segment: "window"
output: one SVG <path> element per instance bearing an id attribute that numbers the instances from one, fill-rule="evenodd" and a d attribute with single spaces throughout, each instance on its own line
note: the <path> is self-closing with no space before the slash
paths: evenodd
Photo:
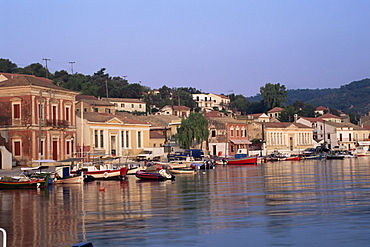
<path id="1" fill-rule="evenodd" d="M 95 112 L 98 112 L 98 108 L 93 108 L 94 113 Z"/>
<path id="2" fill-rule="evenodd" d="M 124 136 L 125 138 L 124 133 L 124 131 L 121 131 L 121 147 L 124 147 L 124 142 L 125 144 L 124 140 Z"/>
<path id="3" fill-rule="evenodd" d="M 21 118 L 20 111 L 20 104 L 16 103 L 18 104 L 13 104 L 13 118 L 15 119 L 19 119 Z"/>
<path id="4" fill-rule="evenodd" d="M 14 141 L 13 144 L 13 150 L 14 156 L 20 156 L 21 154 L 21 142 L 19 141 Z"/>
<path id="5" fill-rule="evenodd" d="M 132 108 L 134 108 L 134 104 L 131 104 Z"/>
<path id="6" fill-rule="evenodd" d="M 126 131 L 126 148 L 129 148 L 130 147 L 129 142 L 129 131 Z"/>
<path id="7" fill-rule="evenodd" d="M 103 130 L 100 130 L 100 147 L 103 148 L 104 146 L 104 137 Z"/>
<path id="8" fill-rule="evenodd" d="M 137 134 L 138 141 L 137 139 L 138 146 L 137 144 L 138 148 L 141 148 L 142 143 L 141 142 L 142 135 L 141 131 L 139 131 L 137 132 L 138 136 Z"/>
<path id="9" fill-rule="evenodd" d="M 349 141 L 352 141 L 352 136 L 350 132 L 349 135 Z"/>
<path id="10" fill-rule="evenodd" d="M 125 106 L 124 102 L 123 104 L 122 102 L 121 107 L 124 108 Z"/>
<path id="11" fill-rule="evenodd" d="M 95 130 L 94 133 L 94 140 L 95 146 L 97 149 L 98 146 L 98 142 L 99 144 L 98 139 L 98 130 Z"/>
<path id="12" fill-rule="evenodd" d="M 211 135 L 212 137 L 216 137 L 216 130 L 212 130 Z"/>
<path id="13" fill-rule="evenodd" d="M 71 108 L 67 107 L 65 109 L 65 119 L 66 121 L 70 121 L 70 109 Z"/>
<path id="14" fill-rule="evenodd" d="M 66 144 L 66 154 L 69 155 L 70 153 L 70 148 L 71 144 L 70 146 L 71 142 L 69 141 L 67 141 Z"/>
<path id="15" fill-rule="evenodd" d="M 230 136 L 233 137 L 234 135 L 234 128 L 232 126 L 230 129 Z"/>
<path id="16" fill-rule="evenodd" d="M 106 108 L 105 111 L 105 113 L 110 113 L 110 109 L 108 108 Z"/>
<path id="17" fill-rule="evenodd" d="M 339 137 L 340 141 L 342 141 L 342 134 L 341 132 Z"/>
<path id="18" fill-rule="evenodd" d="M 139 104 L 139 108 L 142 108 L 142 106 L 143 105 Z"/>

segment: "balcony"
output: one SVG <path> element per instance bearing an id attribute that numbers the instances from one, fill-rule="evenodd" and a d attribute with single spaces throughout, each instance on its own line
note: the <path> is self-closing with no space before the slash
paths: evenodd
<path id="1" fill-rule="evenodd" d="M 44 125 L 42 126 L 47 127 L 64 128 L 68 127 L 69 125 L 70 127 L 70 121 L 62 120 L 55 120 L 49 121 L 51 120 L 46 120 L 45 122 L 44 120 Z"/>

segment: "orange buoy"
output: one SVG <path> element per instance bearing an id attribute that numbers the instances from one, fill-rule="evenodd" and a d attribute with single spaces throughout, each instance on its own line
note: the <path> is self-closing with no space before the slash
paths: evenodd
<path id="1" fill-rule="evenodd" d="M 99 191 L 105 191 L 105 187 L 101 187 L 100 186 Z"/>

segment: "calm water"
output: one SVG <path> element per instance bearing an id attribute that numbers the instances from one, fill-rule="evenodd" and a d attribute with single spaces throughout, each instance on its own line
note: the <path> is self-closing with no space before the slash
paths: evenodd
<path id="1" fill-rule="evenodd" d="M 92 241 L 95 247 L 104 246 L 302 246 L 370 246 L 370 158 L 362 157 L 357 159 L 318 161 L 289 161 L 263 164 L 256 166 L 218 166 L 216 170 L 211 170 L 194 175 L 177 175 L 175 181 L 153 182 L 143 182 L 131 176 L 125 181 L 110 181 L 94 182 L 82 185 L 54 185 L 50 190 L 0 190 L 0 227 L 6 229 L 8 234 L 8 246 L 67 246 L 84 241 Z M 106 191 L 98 191 L 103 185 Z"/>

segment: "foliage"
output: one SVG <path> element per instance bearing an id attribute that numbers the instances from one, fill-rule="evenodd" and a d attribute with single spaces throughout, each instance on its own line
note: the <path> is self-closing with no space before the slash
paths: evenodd
<path id="1" fill-rule="evenodd" d="M 12 62 L 8 59 L 6 59 L 0 58 L 0 72 L 7 73 L 12 73 L 19 67 L 14 63 Z"/>
<path id="2" fill-rule="evenodd" d="M 233 109 L 235 109 L 244 113 L 247 111 L 249 104 L 249 103 L 246 97 L 242 95 L 237 95 L 232 97 L 233 99 L 234 100 L 230 102 L 230 107 Z"/>
<path id="3" fill-rule="evenodd" d="M 201 143 L 202 141 L 207 139 L 209 135 L 208 126 L 208 121 L 203 114 L 199 113 L 191 113 L 188 118 L 184 118 L 181 122 L 181 126 L 178 130 L 178 132 L 175 136 L 176 141 L 177 141 L 181 148 L 187 149 L 191 147 L 193 142 L 196 141 L 197 143 Z"/>
<path id="4" fill-rule="evenodd" d="M 262 96 L 262 99 L 266 108 L 271 109 L 275 107 L 281 107 L 286 100 L 287 96 L 287 92 L 285 86 L 278 83 L 276 84 L 266 83 L 265 86 L 260 88 L 260 92 Z"/>

